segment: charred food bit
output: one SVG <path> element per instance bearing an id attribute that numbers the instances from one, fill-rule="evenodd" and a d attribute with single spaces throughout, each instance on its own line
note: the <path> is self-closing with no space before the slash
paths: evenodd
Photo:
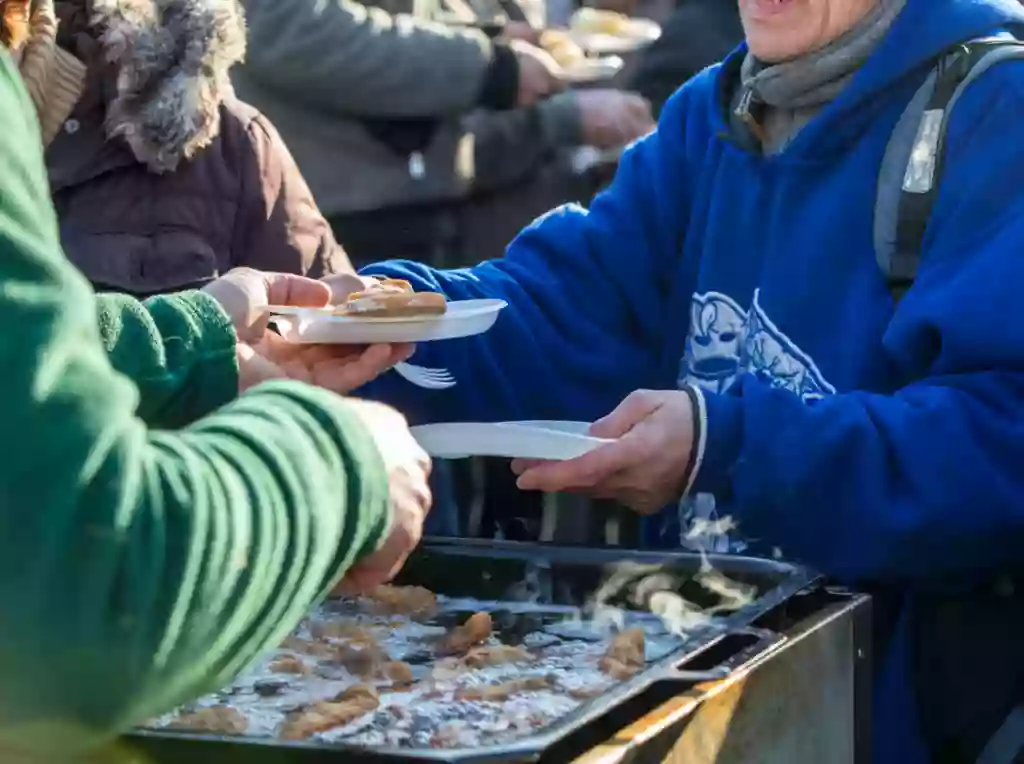
<path id="1" fill-rule="evenodd" d="M 503 645 L 481 646 L 470 649 L 463 660 L 468 667 L 477 668 L 512 663 L 533 661 L 535 657 L 525 648 L 521 646 Z"/>
<path id="2" fill-rule="evenodd" d="M 362 699 L 368 702 L 372 701 L 375 708 L 379 701 L 379 694 L 374 686 L 366 683 L 359 683 L 350 686 L 332 698 L 331 702 L 341 702 Z"/>
<path id="3" fill-rule="evenodd" d="M 598 696 L 605 690 L 601 685 L 591 685 L 589 686 L 584 686 L 571 688 L 567 690 L 567 694 L 571 697 L 578 700 L 588 700 Z"/>
<path id="4" fill-rule="evenodd" d="M 382 665 L 388 661 L 389 657 L 375 641 L 371 644 L 367 643 L 360 646 L 356 646 L 352 644 L 344 644 L 336 646 L 333 658 L 333 662 L 343 666 L 347 671 L 355 676 L 366 678 L 374 676 Z"/>
<path id="5" fill-rule="evenodd" d="M 356 685 L 339 695 L 340 700 L 318 702 L 307 708 L 289 715 L 279 729 L 279 736 L 286 740 L 300 740 L 337 727 L 343 726 L 376 709 L 379 704 L 379 699 L 373 688 L 365 685 Z M 351 691 L 351 695 L 345 696 Z"/>
<path id="6" fill-rule="evenodd" d="M 273 661 L 268 668 L 272 671 L 278 673 L 301 675 L 307 675 L 311 673 L 309 667 L 301 660 L 292 656 L 281 656 Z"/>
<path id="7" fill-rule="evenodd" d="M 397 685 L 405 685 L 412 684 L 414 680 L 412 669 L 409 664 L 399 661 L 389 661 L 382 664 L 380 668 L 380 672 L 383 677 L 392 681 Z"/>
<path id="8" fill-rule="evenodd" d="M 222 706 L 216 706 L 182 713 L 167 725 L 168 729 L 212 732 L 224 734 L 240 735 L 245 733 L 248 727 L 247 720 L 235 709 Z"/>
<path id="9" fill-rule="evenodd" d="M 545 676 L 535 676 L 512 680 L 495 685 L 482 685 L 460 688 L 455 694 L 456 700 L 471 700 L 489 702 L 499 702 L 521 692 L 543 690 L 551 687 L 550 677 Z"/>
<path id="10" fill-rule="evenodd" d="M 639 668 L 645 666 L 645 635 L 643 630 L 639 628 L 632 628 L 615 635 L 609 645 L 606 656 L 625 664 Z"/>
<path id="11" fill-rule="evenodd" d="M 636 674 L 645 664 L 645 641 L 644 632 L 638 628 L 634 628 L 615 634 L 605 654 L 597 663 L 600 670 L 614 679 L 622 681 L 629 678 Z"/>
<path id="12" fill-rule="evenodd" d="M 430 671 L 431 678 L 438 681 L 445 681 L 453 679 L 465 673 L 469 669 L 460 658 L 454 657 L 447 657 L 436 660 Z"/>
<path id="13" fill-rule="evenodd" d="M 412 617 L 424 617 L 432 615 L 437 610 L 437 602 L 435 594 L 426 588 L 417 586 L 404 586 L 382 585 L 370 592 L 367 597 L 370 601 L 370 607 L 376 613 L 382 615 L 404 615 Z"/>
<path id="14" fill-rule="evenodd" d="M 288 686 L 287 682 L 276 680 L 261 680 L 254 683 L 253 688 L 254 693 L 261 697 L 273 697 L 281 694 Z"/>
<path id="15" fill-rule="evenodd" d="M 373 633 L 366 628 L 355 623 L 339 620 L 335 621 L 316 621 L 310 624 L 310 634 L 317 640 L 342 639 L 358 642 L 367 642 L 376 641 Z"/>
<path id="16" fill-rule="evenodd" d="M 442 641 L 443 652 L 463 654 L 470 648 L 487 640 L 492 635 L 493 625 L 491 617 L 487 612 L 478 612 L 470 616 L 465 623 L 451 630 Z"/>

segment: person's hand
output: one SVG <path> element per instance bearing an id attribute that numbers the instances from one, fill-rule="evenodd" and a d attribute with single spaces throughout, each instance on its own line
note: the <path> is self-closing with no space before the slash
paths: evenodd
<path id="1" fill-rule="evenodd" d="M 540 31 L 534 28 L 529 22 L 523 21 L 509 21 L 504 25 L 501 36 L 505 41 L 520 40 L 535 46 L 538 45 L 540 37 Z"/>
<path id="2" fill-rule="evenodd" d="M 540 48 L 520 40 L 511 40 L 510 47 L 517 57 L 519 68 L 518 107 L 530 106 L 564 89 L 565 85 L 561 67 L 550 54 Z"/>
<path id="3" fill-rule="evenodd" d="M 323 307 L 329 304 L 331 292 L 327 285 L 319 281 L 292 274 L 264 272 L 248 268 L 236 268 L 207 285 L 202 291 L 217 300 L 230 318 L 240 341 L 247 343 L 257 342 L 265 335 L 269 315 L 261 309 L 268 304 L 301 307 Z"/>
<path id="4" fill-rule="evenodd" d="M 631 394 L 609 415 L 593 424 L 590 431 L 593 436 L 615 440 L 575 459 L 562 462 L 513 461 L 513 469 L 519 476 L 517 484 L 520 489 L 553 492 L 579 492 L 598 498 L 613 499 L 643 514 L 652 513 L 679 499 L 686 487 L 687 471 L 694 438 L 693 403 L 686 391 L 658 391 L 640 390 Z"/>
<path id="5" fill-rule="evenodd" d="M 422 537 L 423 524 L 432 502 L 428 481 L 431 465 L 430 459 L 411 435 L 405 419 L 396 411 L 383 405 L 366 401 L 352 400 L 350 404 L 373 436 L 388 473 L 391 517 L 389 531 L 383 543 L 377 550 L 356 563 L 346 574 L 335 590 L 339 594 L 355 594 L 367 592 L 391 580 L 398 572 Z"/>
<path id="6" fill-rule="evenodd" d="M 289 343 L 273 332 L 266 332 L 260 341 L 251 345 L 240 342 L 236 350 L 239 369 L 239 384 L 240 392 L 269 379 L 293 379 L 330 390 L 339 394 L 346 394 L 370 382 L 397 364 L 406 360 L 413 354 L 415 347 L 409 344 L 343 345 L 336 344 L 318 345 Z"/>
<path id="7" fill-rule="evenodd" d="M 575 94 L 580 112 L 584 144 L 601 149 L 611 149 L 624 146 L 650 132 L 655 126 L 649 102 L 637 94 L 611 89 L 584 89 Z"/>

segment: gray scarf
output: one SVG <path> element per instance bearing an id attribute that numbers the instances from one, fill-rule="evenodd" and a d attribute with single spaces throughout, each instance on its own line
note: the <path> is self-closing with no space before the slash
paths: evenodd
<path id="1" fill-rule="evenodd" d="M 741 87 L 737 99 L 736 116 L 749 123 L 751 105 L 761 105 L 765 112 L 757 119 L 764 154 L 774 154 L 782 150 L 820 109 L 838 95 L 875 49 L 905 5 L 905 0 L 879 0 L 875 7 L 856 25 L 838 38 L 822 48 L 795 59 L 767 66 L 748 53 L 741 67 Z"/>

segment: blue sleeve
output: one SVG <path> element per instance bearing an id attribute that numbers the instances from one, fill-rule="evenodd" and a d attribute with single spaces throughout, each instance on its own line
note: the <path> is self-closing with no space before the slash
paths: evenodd
<path id="1" fill-rule="evenodd" d="M 1021 563 L 1024 546 L 1024 302 L 1024 142 L 1008 139 L 1008 128 L 1024 119 L 1024 106 L 1019 65 L 1003 64 L 966 92 L 952 115 L 940 192 L 926 239 L 917 281 L 899 305 L 883 338 L 883 351 L 904 385 L 889 395 L 850 391 L 805 406 L 793 395 L 746 378 L 728 395 L 705 394 L 706 448 L 694 488 L 728 497 L 744 532 L 778 545 L 784 553 L 842 578 L 940 587 L 945 580 L 970 581 Z"/>
<path id="2" fill-rule="evenodd" d="M 450 300 L 498 298 L 509 303 L 493 329 L 480 337 L 420 345 L 411 363 L 449 369 L 459 383 L 447 391 L 426 392 L 389 373 L 360 393 L 395 405 L 414 421 L 499 421 L 525 419 L 569 419 L 590 421 L 608 412 L 634 389 L 653 385 L 664 371 L 660 357 L 664 313 L 685 222 L 682 210 L 686 210 L 679 103 L 675 110 L 667 108 L 659 129 L 625 151 L 612 186 L 595 198 L 589 210 L 571 204 L 551 211 L 524 229 L 510 245 L 505 257 L 466 269 L 442 271 L 404 260 L 367 267 L 363 273 L 407 279 L 418 290 L 442 291 Z"/>

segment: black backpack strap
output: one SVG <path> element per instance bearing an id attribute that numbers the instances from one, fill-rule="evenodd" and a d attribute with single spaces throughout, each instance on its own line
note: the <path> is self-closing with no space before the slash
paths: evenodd
<path id="1" fill-rule="evenodd" d="M 874 239 L 877 259 L 895 300 L 899 300 L 910 287 L 916 277 L 925 233 L 939 190 L 949 116 L 966 87 L 991 67 L 1004 61 L 1024 58 L 1024 42 L 1010 38 L 983 38 L 958 45 L 943 55 L 909 103 L 893 131 L 881 165 L 876 197 Z"/>

